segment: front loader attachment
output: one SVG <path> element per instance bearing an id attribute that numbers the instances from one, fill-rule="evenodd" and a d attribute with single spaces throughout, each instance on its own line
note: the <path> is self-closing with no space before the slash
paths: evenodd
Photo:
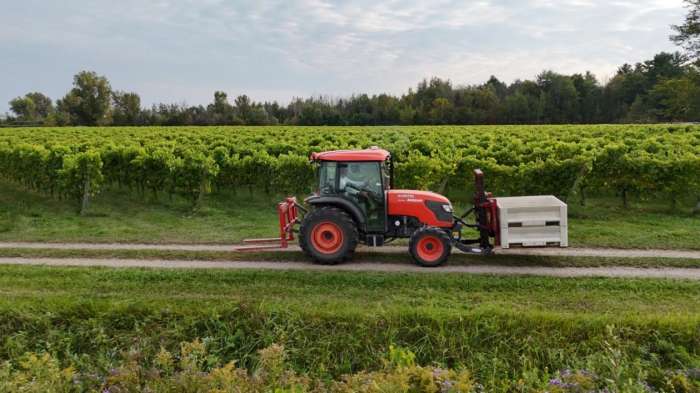
<path id="1" fill-rule="evenodd" d="M 246 246 L 235 249 L 238 251 L 254 251 L 272 249 L 283 249 L 288 247 L 289 242 L 294 240 L 294 226 L 299 222 L 298 213 L 299 209 L 304 209 L 297 202 L 296 197 L 289 197 L 278 204 L 277 209 L 279 220 L 279 237 L 271 238 L 247 239 L 242 241 L 247 244 L 253 244 L 253 246 Z"/>

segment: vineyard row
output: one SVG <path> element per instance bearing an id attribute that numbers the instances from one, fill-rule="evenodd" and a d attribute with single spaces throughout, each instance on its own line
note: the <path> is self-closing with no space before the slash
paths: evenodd
<path id="1" fill-rule="evenodd" d="M 488 188 L 498 195 L 551 194 L 564 198 L 576 193 L 581 196 L 593 192 L 615 193 L 625 198 L 630 193 L 644 196 L 663 195 L 674 201 L 683 198 L 700 196 L 700 128 L 690 127 L 678 130 L 661 127 L 592 129 L 570 125 L 564 128 L 438 127 L 427 132 L 417 128 L 391 128 L 372 135 L 372 129 L 343 128 L 336 130 L 283 129 L 192 128 L 117 129 L 112 135 L 98 129 L 58 129 L 18 130 L 14 133 L 5 129 L 0 136 L 0 176 L 27 188 L 57 197 L 73 200 L 83 208 L 107 185 L 130 188 L 144 193 L 184 195 L 195 207 L 205 194 L 218 189 L 248 189 L 276 193 L 304 194 L 313 190 L 313 167 L 308 160 L 309 152 L 339 148 L 358 148 L 379 145 L 393 152 L 396 163 L 397 187 L 442 191 L 468 188 L 471 183 L 472 168 L 482 168 L 487 174 Z"/>

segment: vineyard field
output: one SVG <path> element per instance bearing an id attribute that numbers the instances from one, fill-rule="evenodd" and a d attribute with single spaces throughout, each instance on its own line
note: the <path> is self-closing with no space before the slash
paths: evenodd
<path id="1" fill-rule="evenodd" d="M 548 125 L 540 126 L 320 127 L 170 127 L 76 128 L 0 128 L 0 176 L 25 188 L 76 202 L 84 206 L 107 185 L 131 190 L 143 195 L 176 194 L 186 197 L 194 207 L 199 205 L 204 194 L 219 190 L 257 190 L 275 194 L 294 193 L 303 195 L 313 190 L 313 167 L 307 160 L 310 152 L 336 149 L 352 149 L 380 146 L 391 151 L 396 163 L 397 186 L 446 192 L 468 192 L 474 168 L 482 168 L 487 175 L 488 188 L 496 195 L 553 194 L 565 199 L 575 195 L 581 200 L 594 193 L 619 196 L 625 204 L 631 195 L 639 198 L 664 197 L 674 204 L 681 200 L 695 202 L 700 193 L 700 125 Z"/>

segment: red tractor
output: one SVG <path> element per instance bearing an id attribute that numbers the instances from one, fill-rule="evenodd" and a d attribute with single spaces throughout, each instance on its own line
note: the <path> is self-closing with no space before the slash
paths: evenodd
<path id="1" fill-rule="evenodd" d="M 473 208 L 460 216 L 453 215 L 453 206 L 447 198 L 439 194 L 427 191 L 393 189 L 393 163 L 389 151 L 374 147 L 366 150 L 346 151 L 331 151 L 311 154 L 311 160 L 318 165 L 318 191 L 304 200 L 306 207 L 298 204 L 295 198 L 288 198 L 278 206 L 280 221 L 280 233 L 281 247 L 286 247 L 289 241 L 294 239 L 295 225 L 299 222 L 298 243 L 302 250 L 317 262 L 324 264 L 335 264 L 351 258 L 357 245 L 380 246 L 399 238 L 409 238 L 409 252 L 417 264 L 428 267 L 438 266 L 446 262 L 453 246 L 465 252 L 490 254 L 493 248 L 489 239 L 496 236 L 498 228 L 495 201 L 490 194 L 484 191 L 483 174 L 479 169 L 475 170 L 476 189 Z M 480 236 L 475 239 L 462 239 L 461 234 L 464 227 L 475 228 Z M 467 223 L 465 219 L 472 212 L 475 217 L 475 223 Z M 299 210 L 304 213 L 302 218 L 298 217 Z M 263 241 L 274 239 L 259 239 Z"/>

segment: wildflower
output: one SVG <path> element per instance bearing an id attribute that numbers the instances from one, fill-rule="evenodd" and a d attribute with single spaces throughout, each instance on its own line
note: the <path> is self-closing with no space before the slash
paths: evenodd
<path id="1" fill-rule="evenodd" d="M 454 382 L 448 379 L 448 380 L 443 381 L 441 384 L 441 391 L 442 393 L 446 393 L 450 391 L 454 385 Z"/>
<path id="2" fill-rule="evenodd" d="M 554 379 L 550 379 L 549 384 L 552 385 L 561 387 L 563 384 L 563 382 L 558 378 L 552 378 Z"/>

